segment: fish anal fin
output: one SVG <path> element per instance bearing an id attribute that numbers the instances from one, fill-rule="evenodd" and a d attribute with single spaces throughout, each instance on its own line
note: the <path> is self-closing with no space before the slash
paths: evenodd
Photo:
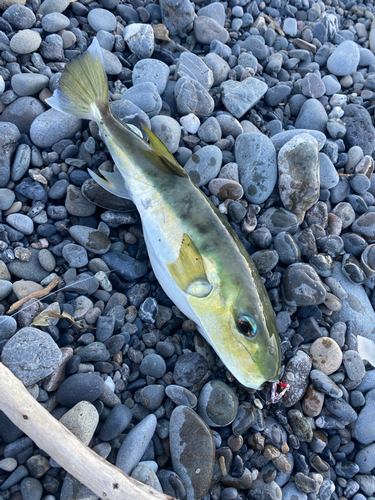
<path id="1" fill-rule="evenodd" d="M 160 163 L 154 163 L 154 165 L 164 173 L 171 175 L 175 175 L 179 177 L 188 177 L 188 175 L 184 169 L 182 168 L 174 157 L 160 139 L 148 128 L 142 124 L 144 130 L 147 135 L 153 153 L 157 155 L 160 159 Z"/>
<path id="2" fill-rule="evenodd" d="M 212 287 L 207 278 L 203 260 L 199 251 L 192 239 L 187 234 L 183 234 L 183 236 L 178 258 L 172 263 L 168 263 L 168 268 L 173 278 L 182 291 L 197 298 L 202 298 L 206 297 L 210 294 Z"/>

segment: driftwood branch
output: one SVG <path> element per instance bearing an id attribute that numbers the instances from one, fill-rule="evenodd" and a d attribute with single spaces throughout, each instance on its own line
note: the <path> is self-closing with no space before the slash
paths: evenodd
<path id="1" fill-rule="evenodd" d="M 9 369 L 0 362 L 0 410 L 4 412 L 12 422 L 34 441 L 37 446 L 43 450 L 68 472 L 95 493 L 101 498 L 107 500 L 173 500 L 171 496 L 165 495 L 146 485 L 128 476 L 119 469 L 100 457 L 85 445 L 46 410 L 30 395 L 20 380 L 15 377 Z"/>
<path id="2" fill-rule="evenodd" d="M 58 278 L 59 277 L 55 276 L 50 284 L 43 289 L 32 292 L 26 296 L 14 303 L 7 312 L 6 314 L 10 314 L 19 308 L 28 301 L 33 298 L 37 299 L 45 297 L 54 288 L 58 285 Z"/>

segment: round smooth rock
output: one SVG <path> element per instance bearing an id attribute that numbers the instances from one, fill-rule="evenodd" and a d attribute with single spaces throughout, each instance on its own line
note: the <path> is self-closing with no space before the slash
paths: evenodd
<path id="1" fill-rule="evenodd" d="M 77 117 L 63 113 L 55 109 L 52 108 L 47 111 L 39 115 L 32 123 L 30 129 L 30 137 L 34 144 L 39 147 L 44 149 L 50 147 L 57 142 L 63 139 L 68 139 L 74 136 L 81 127 L 82 121 Z"/>
<path id="2" fill-rule="evenodd" d="M 312 358 L 313 367 L 320 370 L 327 375 L 331 374 L 338 370 L 341 365 L 342 361 L 342 352 L 338 344 L 332 339 L 328 337 L 321 337 L 315 341 L 312 345 L 310 349 L 310 354 Z"/>
<path id="3" fill-rule="evenodd" d="M 142 82 L 144 83 L 139 83 L 124 92 L 122 100 L 126 100 L 130 101 L 147 114 L 149 118 L 158 115 L 162 107 L 162 101 L 155 84 L 150 82 Z"/>
<path id="4" fill-rule="evenodd" d="M 103 441 L 110 441 L 114 439 L 120 435 L 128 426 L 132 419 L 132 411 L 126 405 L 120 404 L 114 407 L 110 412 L 103 425 L 100 432 L 100 439 Z"/>
<path id="5" fill-rule="evenodd" d="M 73 244 L 68 244 L 63 247 L 62 254 L 64 258 L 68 263 L 71 268 L 80 268 L 85 267 L 88 263 L 88 259 L 87 252 L 85 248 L 79 245 Z"/>
<path id="6" fill-rule="evenodd" d="M 197 412 L 210 427 L 223 427 L 232 423 L 237 414 L 238 406 L 238 398 L 231 388 L 221 381 L 217 380 L 213 380 L 204 385 L 199 395 L 198 402 Z"/>
<path id="7" fill-rule="evenodd" d="M 9 281 L 4 280 L 0 280 L 0 300 L 4 299 L 5 298 L 11 293 L 12 289 L 12 283 Z M 0 331 L 3 326 L 3 322 L 0 318 Z"/>
<path id="8" fill-rule="evenodd" d="M 2 123 L 0 123 L 0 187 L 5 187 L 8 183 L 10 179 L 11 171 L 11 160 L 12 156 L 18 145 L 19 140 L 21 136 L 20 132 L 17 126 L 11 123 L 5 121 Z M 6 199 L 9 199 L 9 195 L 8 195 Z M 5 204 L 7 203 L 5 200 Z"/>
<path id="9" fill-rule="evenodd" d="M 227 30 L 213 19 L 209 17 L 204 16 L 200 16 L 195 18 L 194 23 L 194 31 L 197 41 L 203 44 L 209 45 L 213 40 L 217 40 L 225 44 L 228 40 L 229 34 Z"/>
<path id="10" fill-rule="evenodd" d="M 99 421 L 99 414 L 95 407 L 87 401 L 82 401 L 77 404 L 61 417 L 60 422 L 86 445 L 88 446 L 93 436 Z"/>
<path id="11" fill-rule="evenodd" d="M 209 145 L 202 148 L 192 155 L 185 165 L 185 170 L 189 175 L 193 182 L 199 187 L 205 185 L 219 174 L 220 169 L 222 162 L 222 151 L 216 146 Z"/>
<path id="12" fill-rule="evenodd" d="M 347 40 L 340 44 L 336 48 L 330 56 L 327 61 L 327 67 L 330 73 L 337 76 L 342 76 L 349 75 L 355 72 L 359 63 L 360 57 L 360 53 L 358 45 L 354 42 L 350 40 Z"/>
<path id="13" fill-rule="evenodd" d="M 5 211 L 9 209 L 12 205 L 15 199 L 15 194 L 12 190 L 5 188 L 0 188 L 0 210 L 4 210 Z"/>
<path id="14" fill-rule="evenodd" d="M 39 74 L 27 73 L 13 75 L 11 81 L 11 85 L 13 89 L 19 97 L 26 96 L 31 96 L 38 93 L 43 89 L 48 86 L 49 80 L 47 76 Z"/>
<path id="15" fill-rule="evenodd" d="M 150 486 L 161 493 L 164 493 L 156 473 L 151 468 L 144 464 L 140 464 L 132 471 L 131 477 L 137 480 L 146 485 Z"/>
<path id="16" fill-rule="evenodd" d="M 162 142 L 173 155 L 178 149 L 181 135 L 181 131 L 180 126 L 174 118 L 166 116 L 161 115 L 159 116 L 155 116 L 151 118 L 151 129 L 154 133 Z"/>
<path id="17" fill-rule="evenodd" d="M 320 185 L 320 189 L 331 189 L 337 185 L 339 181 L 339 176 L 337 171 L 332 162 L 329 158 L 325 153 L 319 153 L 319 171 Z"/>
<path id="18" fill-rule="evenodd" d="M 102 256 L 104 261 L 110 269 L 114 271 L 121 277 L 129 281 L 132 281 L 142 276 L 146 273 L 148 269 L 146 265 L 142 262 L 127 255 L 119 252 L 109 252 Z"/>
<path id="19" fill-rule="evenodd" d="M 223 58 L 218 55 L 214 53 L 209 53 L 204 57 L 204 61 L 207 67 L 212 71 L 213 77 L 213 87 L 219 86 L 225 81 L 227 80 L 229 71 L 230 71 L 230 67 L 228 63 Z M 218 6 L 223 4 L 218 3 Z"/>
<path id="20" fill-rule="evenodd" d="M 211 180 L 208 186 L 209 191 L 220 199 L 224 200 L 229 199 L 233 200 L 237 200 L 242 198 L 244 192 L 242 186 L 237 182 L 233 180 L 221 178 L 222 179 L 215 179 Z"/>
<path id="21" fill-rule="evenodd" d="M 153 377 L 159 379 L 165 375 L 166 371 L 166 365 L 164 359 L 160 355 L 156 354 L 150 354 L 144 357 L 140 365 L 140 370 L 144 375 Z"/>
<path id="22" fill-rule="evenodd" d="M 78 244 L 83 246 L 86 250 L 91 252 L 97 255 L 101 255 L 107 253 L 110 247 L 111 242 L 108 236 L 104 233 L 93 228 L 87 227 L 88 226 L 75 225 L 70 228 L 69 232 L 72 237 Z"/>
<path id="23" fill-rule="evenodd" d="M 70 376 L 62 382 L 56 394 L 57 399 L 59 403 L 70 408 L 82 401 L 95 402 L 103 391 L 104 385 L 103 379 L 98 375 L 90 373 L 77 373 Z"/>
<path id="24" fill-rule="evenodd" d="M 135 55 L 140 59 L 150 58 L 154 50 L 154 32 L 151 25 L 138 23 L 134 23 L 125 27 L 123 33 L 124 39 L 128 46 L 131 52 Z"/>
<path id="25" fill-rule="evenodd" d="M 172 36 L 191 30 L 195 15 L 194 5 L 188 0 L 160 0 L 160 5 L 163 24 L 166 26 Z"/>
<path id="26" fill-rule="evenodd" d="M 34 224 L 32 220 L 28 216 L 21 214 L 12 214 L 7 216 L 6 220 L 9 225 L 26 235 L 30 235 L 33 233 L 34 229 Z"/>
<path id="27" fill-rule="evenodd" d="M 359 472 L 362 474 L 366 474 L 370 473 L 375 466 L 375 444 L 371 444 L 363 448 L 359 451 L 355 457 L 355 461 L 359 468 Z"/>
<path id="28" fill-rule="evenodd" d="M 71 184 L 67 188 L 65 203 L 65 207 L 69 214 L 79 217 L 88 217 L 92 215 L 96 210 L 96 206 L 92 203 L 87 200 L 83 195 L 80 188 Z"/>
<path id="29" fill-rule="evenodd" d="M 211 482 L 215 459 L 215 443 L 211 431 L 205 422 L 190 408 L 183 406 L 178 406 L 173 410 L 170 420 L 170 449 L 172 462 L 174 471 L 179 475 L 186 489 L 188 499 L 201 498 L 205 496 L 209 489 Z"/>
<path id="30" fill-rule="evenodd" d="M 122 471 L 129 475 L 138 464 L 145 452 L 155 432 L 157 421 L 155 415 L 150 414 L 134 427 L 126 436 L 118 452 L 116 460 L 116 467 L 120 468 Z"/>
<path id="31" fill-rule="evenodd" d="M 87 20 L 92 29 L 97 32 L 101 31 L 101 30 L 109 32 L 114 31 L 116 28 L 117 23 L 115 15 L 108 10 L 99 8 L 97 9 L 93 9 L 88 12 Z"/>
<path id="32" fill-rule="evenodd" d="M 323 106 L 319 100 L 310 98 L 303 104 L 295 122 L 295 127 L 298 129 L 309 129 L 319 131 L 324 133 L 326 129 L 326 125 L 328 121 L 328 117 L 326 112 Z"/>
<path id="33" fill-rule="evenodd" d="M 62 358 L 61 352 L 57 345 L 48 334 L 36 328 L 30 327 L 26 327 L 20 329 L 5 345 L 2 351 L 1 360 L 26 386 L 32 385 L 38 382 L 53 372 L 61 362 Z"/>
<path id="34" fill-rule="evenodd" d="M 21 493 L 24 500 L 41 500 L 43 492 L 43 487 L 41 483 L 38 479 L 31 477 L 26 477 L 21 481 L 20 488 Z"/>
<path id="35" fill-rule="evenodd" d="M 51 33 L 55 33 L 61 30 L 68 28 L 70 22 L 69 18 L 59 12 L 54 12 L 43 16 L 41 21 L 42 27 L 46 32 Z"/>
<path id="36" fill-rule="evenodd" d="M 17 54 L 23 55 L 26 54 L 30 54 L 36 51 L 39 47 L 41 45 L 42 39 L 39 33 L 35 31 L 28 29 L 22 29 L 11 38 L 10 45 L 11 50 Z"/>
<path id="37" fill-rule="evenodd" d="M 263 134 L 253 133 L 243 133 L 237 139 L 235 145 L 235 156 L 239 171 L 240 181 L 244 189 L 244 195 L 249 202 L 257 204 L 262 203 L 269 197 L 275 186 L 277 178 L 276 151 L 271 140 Z"/>
<path id="38" fill-rule="evenodd" d="M 294 406 L 297 402 L 301 400 L 305 393 L 308 386 L 310 370 L 311 370 L 312 364 L 311 358 L 303 351 L 299 350 L 294 357 L 289 360 L 281 381 L 290 385 L 289 390 L 284 395 L 281 400 L 281 403 L 288 408 Z"/>
<path id="39" fill-rule="evenodd" d="M 190 408 L 194 408 L 197 404 L 197 397 L 190 391 L 186 388 L 176 385 L 172 384 L 167 386 L 165 392 L 168 397 L 177 405 L 189 406 Z"/>
<path id="40" fill-rule="evenodd" d="M 304 398 L 302 404 L 303 413 L 307 416 L 312 417 L 316 417 L 320 415 L 324 403 L 325 397 L 324 393 L 318 391 L 312 384 L 308 388 Z"/>
<path id="41" fill-rule="evenodd" d="M 269 230 L 274 237 L 279 233 L 287 230 L 290 234 L 294 234 L 297 230 L 299 226 L 298 220 L 295 214 L 293 214 L 282 207 L 272 207 L 268 209 L 259 217 L 258 222 L 259 225 L 265 225 Z"/>
<path id="42" fill-rule="evenodd" d="M 294 213 L 301 213 L 306 211 L 318 201 L 320 192 L 318 146 L 317 141 L 308 134 L 302 134 L 292 139 L 281 148 L 278 157 L 279 181 L 279 186 L 280 198 L 286 209 Z"/>
<path id="43" fill-rule="evenodd" d="M 32 10 L 26 7 L 19 2 L 13 2 L 13 5 L 10 5 L 4 12 L 2 17 L 14 28 L 18 30 L 28 29 L 32 28 L 35 22 L 36 18 Z M 7 4 L 6 0 L 3 4 Z"/>
<path id="44" fill-rule="evenodd" d="M 155 59 L 142 59 L 136 63 L 133 69 L 132 74 L 132 81 L 134 85 L 145 82 L 150 82 L 155 84 L 157 88 L 159 95 L 162 95 L 167 85 L 168 79 L 170 73 L 169 68 L 165 63 L 159 60 Z"/>
<path id="45" fill-rule="evenodd" d="M 311 381 L 316 388 L 320 391 L 334 398 L 341 398 L 343 394 L 342 390 L 331 380 L 331 378 L 319 370 L 313 369 L 310 374 Z"/>
<path id="46" fill-rule="evenodd" d="M 49 272 L 47 271 L 40 265 L 38 257 L 39 251 L 35 249 L 31 248 L 30 250 L 31 254 L 29 261 L 23 261 L 16 259 L 8 263 L 7 266 L 9 271 L 18 278 L 33 281 L 39 283 L 48 276 Z"/>
<path id="47" fill-rule="evenodd" d="M 325 301 L 326 295 L 326 290 L 318 275 L 312 266 L 304 263 L 296 263 L 289 266 L 283 274 L 282 283 L 282 288 L 285 300 L 289 305 L 298 306 L 318 305 Z"/>
<path id="48" fill-rule="evenodd" d="M 356 381 L 360 381 L 364 378 L 366 371 L 362 359 L 357 351 L 352 350 L 344 351 L 343 358 L 343 364 L 345 368 L 347 374 L 350 379 Z"/>

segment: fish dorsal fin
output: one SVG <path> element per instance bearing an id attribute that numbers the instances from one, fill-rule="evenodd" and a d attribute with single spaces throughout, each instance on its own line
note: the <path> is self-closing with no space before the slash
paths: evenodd
<path id="1" fill-rule="evenodd" d="M 174 157 L 160 139 L 148 128 L 142 124 L 144 130 L 149 140 L 151 148 L 153 153 L 157 155 L 161 161 L 160 165 L 154 165 L 165 173 L 172 175 L 175 175 L 179 177 L 188 177 L 188 175 L 184 169 L 182 168 Z"/>
<path id="2" fill-rule="evenodd" d="M 169 271 L 179 287 L 187 294 L 200 298 L 206 297 L 210 294 L 212 287 L 207 278 L 203 260 L 198 249 L 192 240 L 187 234 L 183 234 L 183 236 L 178 258 L 172 263 L 167 263 Z"/>
<path id="3" fill-rule="evenodd" d="M 101 177 L 91 170 L 89 168 L 88 171 L 92 178 L 102 187 L 109 192 L 121 198 L 125 199 L 132 200 L 131 194 L 122 175 L 118 172 L 109 172 L 99 169 L 99 171 L 103 177 Z"/>

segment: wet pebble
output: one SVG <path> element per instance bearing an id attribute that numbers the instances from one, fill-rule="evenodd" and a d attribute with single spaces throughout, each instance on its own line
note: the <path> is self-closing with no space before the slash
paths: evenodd
<path id="1" fill-rule="evenodd" d="M 312 365 L 311 358 L 303 351 L 299 350 L 295 356 L 289 360 L 282 378 L 282 382 L 290 385 L 289 389 L 282 398 L 282 404 L 289 408 L 302 399 L 307 389 L 309 380 L 309 376 Z"/>
<path id="2" fill-rule="evenodd" d="M 202 389 L 199 396 L 197 411 L 198 413 L 208 425 L 215 427 L 223 427 L 230 424 L 236 416 L 238 408 L 238 399 L 234 392 L 224 383 L 218 380 L 214 380 L 207 383 Z"/>
<path id="3" fill-rule="evenodd" d="M 215 454 L 215 444 L 210 430 L 206 423 L 190 408 L 183 406 L 179 406 L 173 410 L 170 421 L 170 446 L 173 469 L 180 477 L 186 489 L 188 499 L 201 498 L 206 494 L 210 486 L 214 464 Z"/>
<path id="4" fill-rule="evenodd" d="M 312 266 L 302 263 L 297 263 L 290 265 L 284 273 L 282 281 L 284 297 L 288 304 L 293 305 L 304 306 L 321 304 L 326 299 L 326 291 L 318 275 Z"/>

